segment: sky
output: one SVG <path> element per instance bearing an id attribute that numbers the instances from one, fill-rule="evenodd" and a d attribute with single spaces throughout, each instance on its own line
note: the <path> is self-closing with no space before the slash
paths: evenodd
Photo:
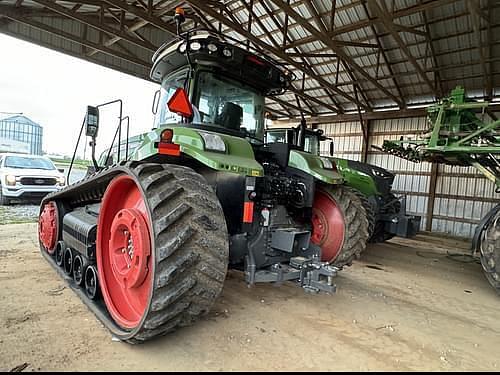
<path id="1" fill-rule="evenodd" d="M 138 78 L 11 37 L 0 34 L 0 50 L 2 54 L 0 61 L 0 112 L 20 112 L 43 127 L 43 152 L 72 155 L 78 136 L 87 105 L 96 105 L 116 99 L 123 99 L 123 116 L 130 115 L 130 135 L 147 132 L 153 125 L 153 117 L 151 108 L 154 92 L 159 88 L 157 84 Z M 97 155 L 110 144 L 117 125 L 118 105 L 106 110 L 102 117 L 97 142 Z M 78 153 L 83 156 L 83 142 Z M 0 117 L 7 117 L 0 113 Z M 87 158 L 89 153 L 87 146 Z"/>

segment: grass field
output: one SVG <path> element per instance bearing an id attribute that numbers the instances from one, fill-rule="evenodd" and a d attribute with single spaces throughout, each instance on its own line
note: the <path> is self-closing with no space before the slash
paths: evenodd
<path id="1" fill-rule="evenodd" d="M 71 163 L 71 159 L 51 158 L 50 158 L 55 164 L 60 166 L 63 167 L 68 167 Z M 90 161 L 78 159 L 74 161 L 73 166 L 73 167 L 77 168 L 86 169 L 88 165 L 92 165 Z"/>

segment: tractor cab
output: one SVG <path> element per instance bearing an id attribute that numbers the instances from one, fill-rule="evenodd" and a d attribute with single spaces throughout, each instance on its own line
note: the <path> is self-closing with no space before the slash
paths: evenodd
<path id="1" fill-rule="evenodd" d="M 300 126 L 293 128 L 284 128 L 266 129 L 266 143 L 285 143 L 289 144 L 293 147 L 301 149 L 299 140 Z M 329 138 L 325 136 L 322 129 L 306 129 L 304 133 L 304 144 L 303 151 L 319 156 L 320 154 L 320 144 L 324 141 L 330 140 L 330 156 L 333 156 L 333 141 Z"/>
<path id="2" fill-rule="evenodd" d="M 270 60 L 223 41 L 215 34 L 202 32 L 185 39 L 177 40 L 166 45 L 155 54 L 151 78 L 161 84 L 159 99 L 155 106 L 156 110 L 155 127 L 162 127 L 167 124 L 181 123 L 185 126 L 246 138 L 253 142 L 262 142 L 264 137 L 265 96 L 281 93 L 287 89 L 292 76 L 276 67 Z"/>

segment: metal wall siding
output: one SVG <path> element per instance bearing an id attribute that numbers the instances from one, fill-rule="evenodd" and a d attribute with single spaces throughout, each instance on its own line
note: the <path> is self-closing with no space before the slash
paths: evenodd
<path id="1" fill-rule="evenodd" d="M 334 155 L 335 157 L 359 161 L 361 156 L 362 138 L 362 132 L 360 122 L 342 122 L 344 123 L 324 124 L 320 126 L 324 131 L 326 136 L 331 137 L 334 142 Z M 321 149 L 322 154 L 328 155 L 329 151 L 328 142 L 323 142 Z M 345 135 L 349 133 L 349 137 Z"/>
<path id="2" fill-rule="evenodd" d="M 472 237 L 477 223 L 495 204 L 500 203 L 500 197 L 494 192 L 494 184 L 485 178 L 472 167 L 463 167 L 440 165 L 438 169 L 432 227 L 432 231 L 463 237 Z M 407 196 L 407 211 L 422 216 L 421 230 L 425 228 L 427 220 L 427 211 L 431 170 L 431 163 L 415 163 L 371 149 L 368 154 L 368 163 L 380 166 L 394 172 L 396 176 L 392 189 L 398 194 Z M 411 118 L 376 120 L 371 122 L 369 145 L 381 146 L 384 139 L 398 139 L 402 137 L 412 137 L 428 129 L 427 119 L 423 117 Z M 335 157 L 356 160 L 361 160 L 362 138 L 362 130 L 359 122 L 343 122 L 341 123 L 323 124 L 319 127 L 324 129 L 326 135 L 334 139 L 335 145 Z M 327 155 L 329 150 L 326 141 L 321 148 L 322 154 Z"/>

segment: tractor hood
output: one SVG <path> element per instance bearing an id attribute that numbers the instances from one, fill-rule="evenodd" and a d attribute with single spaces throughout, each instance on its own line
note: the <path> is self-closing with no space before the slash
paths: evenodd
<path id="1" fill-rule="evenodd" d="M 297 150 L 290 150 L 288 165 L 311 175 L 315 178 L 325 183 L 332 184 L 339 184 L 343 182 L 343 179 L 336 169 L 331 168 L 330 165 L 335 168 L 335 164 L 330 162 L 330 159 L 313 155 L 309 153 Z"/>
<path id="2" fill-rule="evenodd" d="M 167 129 L 173 129 L 172 143 L 176 144 L 180 146 L 181 155 L 190 157 L 207 166 L 215 170 L 220 171 L 236 173 L 251 176 L 264 176 L 263 168 L 255 159 L 253 150 L 249 142 L 243 138 L 197 128 L 184 126 L 180 124 L 174 124 L 172 125 L 166 125 L 151 132 L 145 135 L 142 145 L 137 149 L 132 157 L 133 160 L 142 160 L 158 154 L 158 149 L 155 145 L 160 139 L 161 133 Z"/>

